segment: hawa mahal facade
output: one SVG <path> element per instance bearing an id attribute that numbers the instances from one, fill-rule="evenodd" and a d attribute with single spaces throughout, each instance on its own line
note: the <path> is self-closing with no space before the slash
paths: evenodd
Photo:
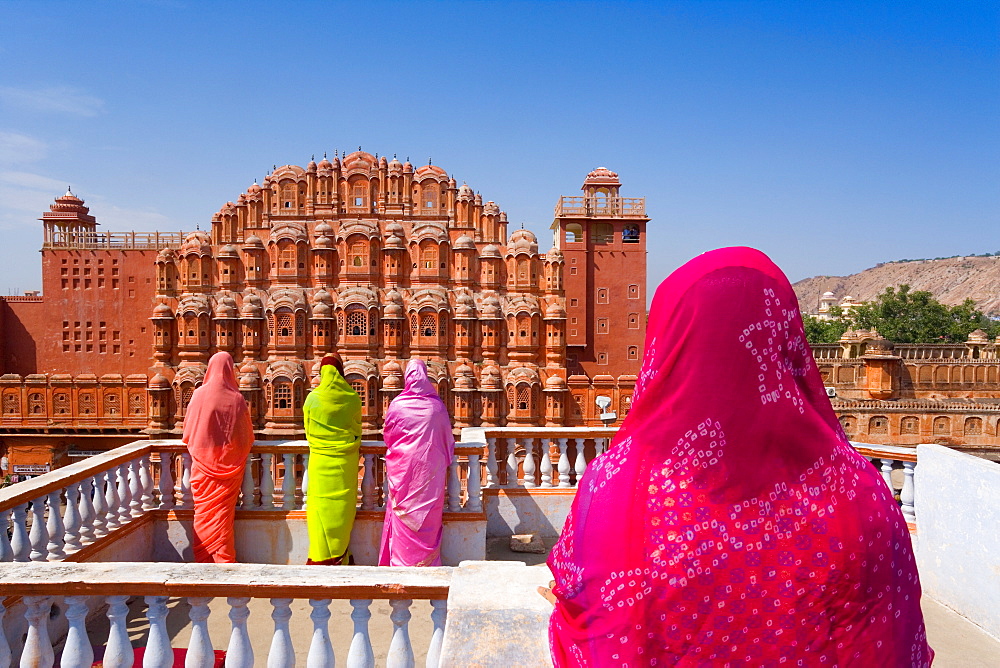
<path id="1" fill-rule="evenodd" d="M 103 233 L 84 201 L 67 191 L 43 214 L 42 295 L 3 297 L 0 306 L 0 434 L 14 467 L 60 465 L 73 455 L 111 448 L 143 434 L 158 438 L 181 433 L 186 406 L 213 353 L 227 350 L 237 362 L 239 382 L 261 439 L 302 436 L 301 407 L 323 355 L 336 349 L 345 360 L 346 377 L 362 398 L 364 430 L 376 434 L 390 400 L 402 390 L 405 360 L 423 357 L 457 427 L 601 425 L 596 396 L 608 396 L 619 420 L 628 412 L 646 332 L 646 218 L 643 198 L 621 198 L 618 175 L 601 167 L 585 178 L 582 196 L 560 198 L 555 211 L 553 248 L 543 253 L 533 232 L 519 228 L 509 234 L 506 213 L 434 164 L 417 167 L 358 150 L 341 158 L 279 168 L 226 204 L 212 217 L 210 230 L 187 233 Z"/>

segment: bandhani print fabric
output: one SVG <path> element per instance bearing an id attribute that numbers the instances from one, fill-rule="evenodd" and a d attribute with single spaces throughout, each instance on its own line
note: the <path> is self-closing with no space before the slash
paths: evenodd
<path id="1" fill-rule="evenodd" d="M 557 601 L 549 626 L 555 666 L 926 666 L 932 661 L 919 604 L 920 587 L 906 523 L 879 473 L 848 443 L 827 398 L 804 335 L 794 293 L 783 274 L 760 251 L 732 247 L 702 255 L 675 272 L 659 287 L 651 309 L 646 351 L 631 411 L 610 449 L 590 463 L 560 539 L 549 557 Z"/>

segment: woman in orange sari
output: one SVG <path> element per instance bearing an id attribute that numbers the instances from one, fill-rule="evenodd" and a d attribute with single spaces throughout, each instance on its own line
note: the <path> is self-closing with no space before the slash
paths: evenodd
<path id="1" fill-rule="evenodd" d="M 185 416 L 183 439 L 192 458 L 190 482 L 194 502 L 193 545 L 195 560 L 200 563 L 236 563 L 234 524 L 236 502 L 239 494 L 247 458 L 254 440 L 253 428 L 246 402 L 239 391 L 232 357 L 227 352 L 219 352 L 211 357 L 203 383 L 193 394 Z"/>

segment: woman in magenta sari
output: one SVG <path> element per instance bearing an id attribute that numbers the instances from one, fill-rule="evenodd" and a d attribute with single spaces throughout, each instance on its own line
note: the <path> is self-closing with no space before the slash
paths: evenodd
<path id="1" fill-rule="evenodd" d="M 253 428 L 247 405 L 239 391 L 232 357 L 227 352 L 218 352 L 211 357 L 202 385 L 193 394 L 185 413 L 183 440 L 192 458 L 190 481 L 194 504 L 193 543 L 194 556 L 198 563 L 232 563 L 236 561 L 234 523 L 236 502 L 240 491 L 246 460 L 254 440 Z"/>
<path id="2" fill-rule="evenodd" d="M 879 474 L 848 442 L 831 407 L 805 338 L 795 295 L 783 273 L 761 252 L 746 248 L 726 248 L 701 255 L 674 272 L 658 289 L 651 309 L 644 359 L 630 412 L 608 452 L 593 460 L 580 482 L 572 510 L 550 558 L 556 604 L 549 628 L 555 666 L 704 666 L 731 665 L 928 666 L 932 658 L 919 605 L 921 592 L 906 522 Z"/>
<path id="3" fill-rule="evenodd" d="M 453 458 L 454 441 L 450 419 L 444 404 L 428 379 L 425 362 L 416 358 L 408 363 L 405 374 L 405 388 L 391 403 L 385 417 L 383 434 L 387 449 L 385 473 L 388 481 L 387 508 L 382 536 L 379 565 L 402 566 L 441 566 L 440 549 L 443 525 L 443 510 L 448 467 Z"/>

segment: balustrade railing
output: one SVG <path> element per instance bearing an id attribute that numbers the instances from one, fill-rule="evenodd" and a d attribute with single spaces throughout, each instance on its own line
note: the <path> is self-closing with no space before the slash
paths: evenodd
<path id="1" fill-rule="evenodd" d="M 387 667 L 408 668 L 416 665 L 409 630 L 413 600 L 429 600 L 432 629 L 426 653 L 427 667 L 439 665 L 447 615 L 447 599 L 453 568 L 401 568 L 351 566 L 328 568 L 268 565 L 266 571 L 253 564 L 169 564 L 114 563 L 48 565 L 14 563 L 5 567 L 2 578 L 4 599 L 0 599 L 0 625 L 7 626 L 5 604 L 14 605 L 10 597 L 22 597 L 27 630 L 21 650 L 20 666 L 52 666 L 60 643 L 62 668 L 90 668 L 95 658 L 87 627 L 88 614 L 106 606 L 109 630 L 102 660 L 105 668 L 131 668 L 136 659 L 127 624 L 129 597 L 144 597 L 149 630 L 141 663 L 146 668 L 170 667 L 174 661 L 171 634 L 166 626 L 170 597 L 186 598 L 189 604 L 188 625 L 191 629 L 185 666 L 214 666 L 216 642 L 210 637 L 208 622 L 212 597 L 226 597 L 232 629 L 226 649 L 226 667 L 250 668 L 255 665 L 286 668 L 296 665 L 295 648 L 289 623 L 294 599 L 308 599 L 312 611 L 309 616 L 312 626 L 306 657 L 306 666 L 335 666 L 338 651 L 330 635 L 331 603 L 338 599 L 350 600 L 353 635 L 346 653 L 346 666 L 361 668 L 376 666 L 369 625 L 373 600 L 387 600 L 391 608 L 392 637 L 386 652 Z M 256 657 L 247 623 L 252 599 L 269 599 L 273 630 L 266 657 Z M 69 631 L 61 643 L 49 634 L 48 623 L 54 602 L 63 604 Z M 0 665 L 9 666 L 12 655 L 6 633 L 0 632 Z"/>
<path id="2" fill-rule="evenodd" d="M 880 470 L 883 479 L 899 503 L 904 516 L 908 522 L 915 522 L 916 517 L 914 504 L 915 494 L 915 477 L 917 465 L 917 453 L 915 447 L 892 446 L 852 442 L 853 446 L 875 466 Z M 896 471 L 901 472 L 901 479 L 899 474 L 893 476 Z"/>
<path id="3" fill-rule="evenodd" d="M 0 526 L 9 530 L 0 532 L 0 562 L 52 561 L 64 559 L 154 510 L 193 510 L 190 480 L 192 460 L 180 440 L 138 441 L 55 470 L 41 476 L 0 489 Z M 237 510 L 292 511 L 306 508 L 308 496 L 308 446 L 306 441 L 258 442 L 252 449 L 245 472 Z M 449 470 L 445 511 L 452 512 L 482 513 L 481 482 L 483 443 L 459 443 Z M 363 441 L 359 471 L 359 509 L 385 511 L 385 444 L 379 441 Z"/>

